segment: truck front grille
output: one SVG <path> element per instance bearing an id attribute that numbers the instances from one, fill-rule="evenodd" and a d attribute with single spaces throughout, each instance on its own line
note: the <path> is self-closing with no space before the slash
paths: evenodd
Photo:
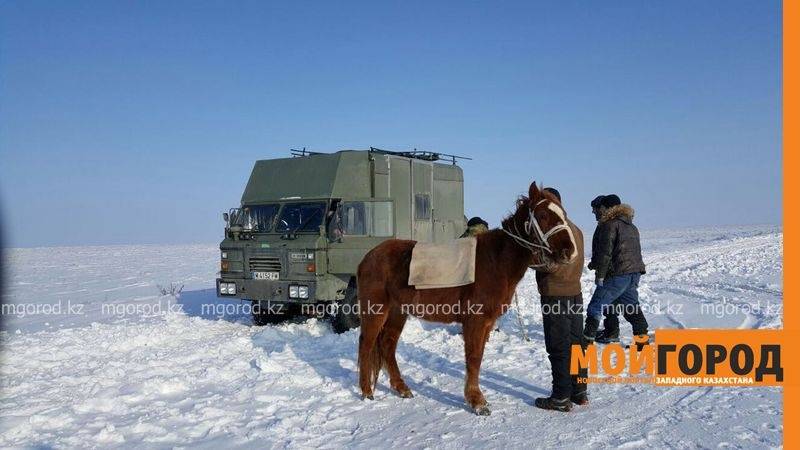
<path id="1" fill-rule="evenodd" d="M 251 256 L 249 259 L 249 265 L 250 271 L 267 272 L 281 272 L 281 262 L 279 257 L 275 256 Z"/>

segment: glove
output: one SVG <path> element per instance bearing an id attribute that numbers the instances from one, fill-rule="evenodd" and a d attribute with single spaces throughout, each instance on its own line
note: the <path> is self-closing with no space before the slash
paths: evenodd
<path id="1" fill-rule="evenodd" d="M 545 263 L 544 272 L 549 273 L 556 271 L 559 267 L 560 266 L 552 261 L 549 261 Z"/>
<path id="2" fill-rule="evenodd" d="M 595 281 L 596 286 L 598 287 L 602 287 L 604 284 L 604 279 L 602 278 L 596 278 Z"/>
<path id="3" fill-rule="evenodd" d="M 594 270 L 595 268 L 593 262 L 589 261 L 591 262 L 588 265 L 588 269 L 590 270 Z"/>

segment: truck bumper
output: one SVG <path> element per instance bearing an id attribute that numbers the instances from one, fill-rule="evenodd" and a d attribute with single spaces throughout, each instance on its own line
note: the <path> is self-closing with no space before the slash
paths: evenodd
<path id="1" fill-rule="evenodd" d="M 297 281 L 285 280 L 279 280 L 275 281 L 269 280 L 237 279 L 219 278 L 216 281 L 216 293 L 218 298 L 238 298 L 247 300 L 262 301 L 271 301 L 277 303 L 316 303 L 316 282 L 312 280 Z M 307 298 L 298 298 L 290 297 L 290 286 L 305 286 L 308 290 L 308 294 Z M 231 284 L 236 285 L 235 294 L 222 293 L 220 289 L 220 283 Z"/>

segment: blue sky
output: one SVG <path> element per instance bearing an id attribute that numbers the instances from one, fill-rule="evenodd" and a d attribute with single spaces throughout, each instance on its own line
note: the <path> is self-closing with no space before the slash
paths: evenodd
<path id="1" fill-rule="evenodd" d="M 8 246 L 71 245 L 122 243 L 213 242 L 222 238 L 221 212 L 237 204 L 254 160 L 286 156 L 291 146 L 326 151 L 348 148 L 428 149 L 474 157 L 465 164 L 467 216 L 481 215 L 495 227 L 533 178 L 560 188 L 569 215 L 590 234 L 593 221 L 588 204 L 597 194 L 615 192 L 636 208 L 638 224 L 644 228 L 782 222 L 780 3 L 759 0 L 746 2 L 248 2 L 81 2 L 8 1 L 0 3 L 0 207 Z"/>

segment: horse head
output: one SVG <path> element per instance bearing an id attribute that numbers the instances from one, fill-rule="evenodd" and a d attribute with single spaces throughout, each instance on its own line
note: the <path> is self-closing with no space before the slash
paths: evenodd
<path id="1" fill-rule="evenodd" d="M 562 264 L 571 261 L 577 254 L 576 242 L 571 229 L 567 221 L 566 213 L 557 198 L 553 195 L 537 186 L 535 182 L 530 185 L 528 196 L 523 196 L 517 201 L 517 211 L 503 222 L 503 229 L 516 240 L 518 244 L 530 249 L 532 253 L 531 266 L 546 264 L 550 261 Z"/>
<path id="2" fill-rule="evenodd" d="M 549 258 L 558 263 L 566 263 L 572 260 L 577 254 L 576 242 L 571 229 L 567 221 L 567 215 L 560 202 L 554 195 L 538 187 L 535 181 L 529 187 L 528 203 L 527 207 L 529 211 L 528 221 L 525 225 L 525 230 L 533 241 L 541 244 L 546 248 Z"/>

